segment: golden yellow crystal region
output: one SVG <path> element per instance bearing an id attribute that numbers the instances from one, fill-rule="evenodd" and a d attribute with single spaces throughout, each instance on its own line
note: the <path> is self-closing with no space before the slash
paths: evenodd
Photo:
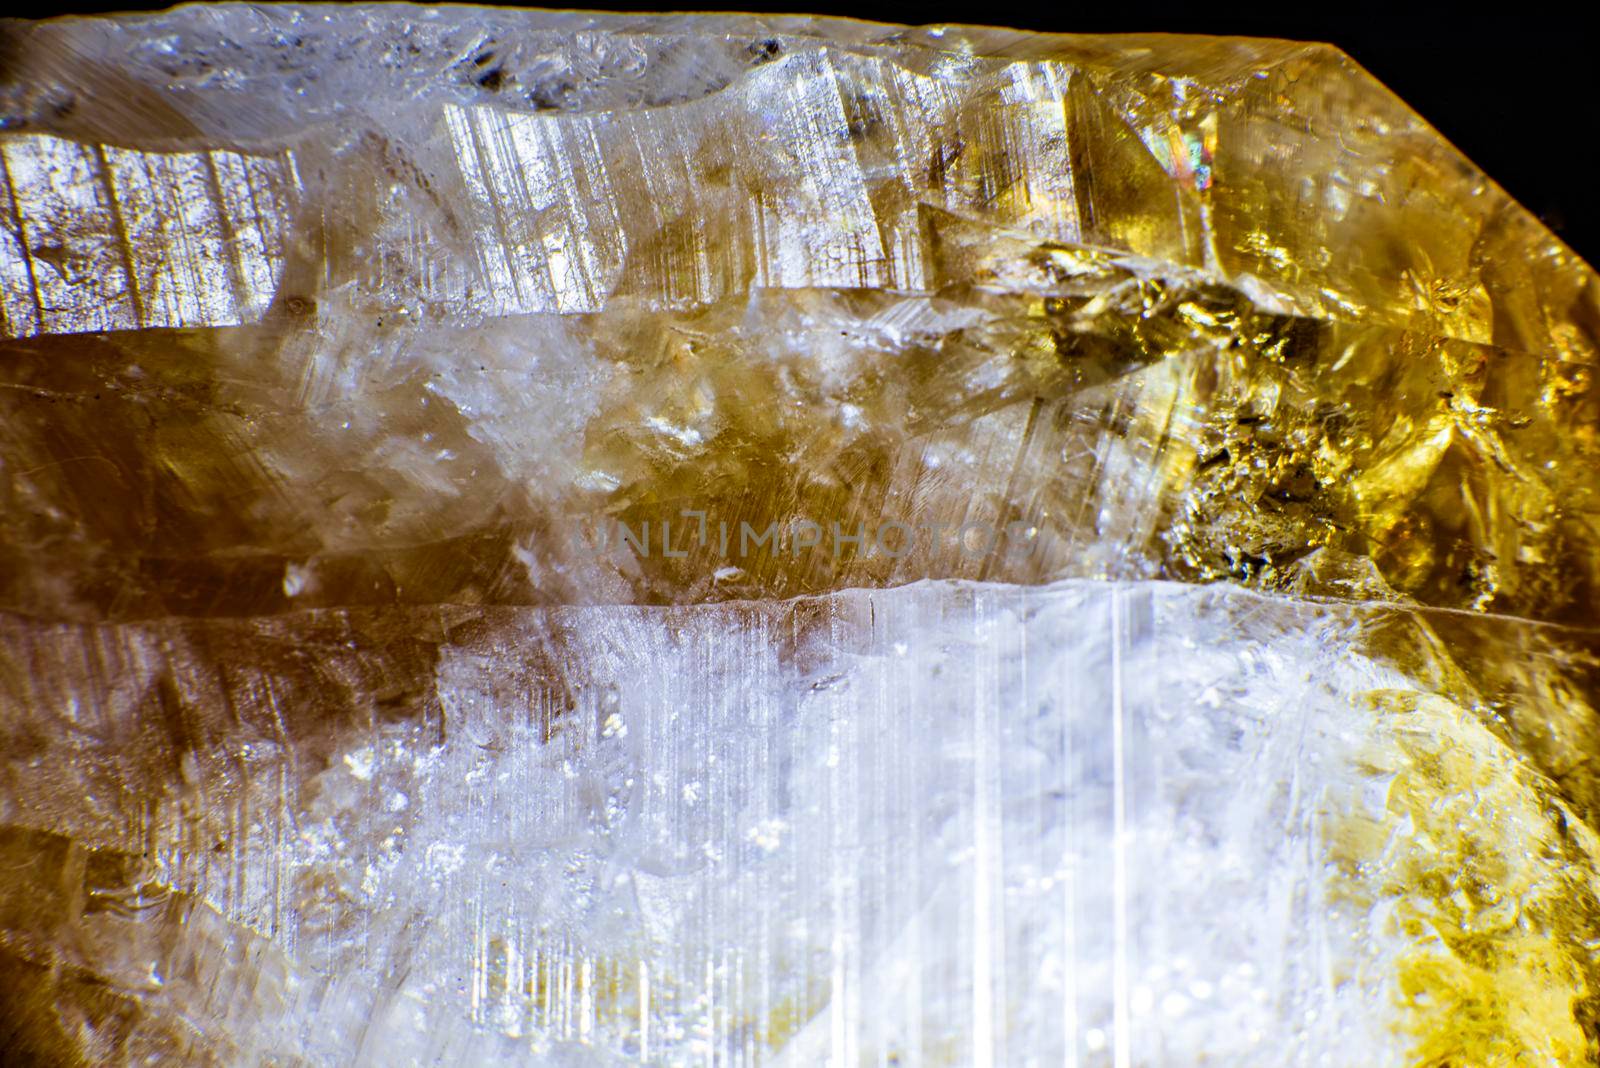
<path id="1" fill-rule="evenodd" d="M 1050 35 L 797 17 L 604 15 L 443 7 L 217 5 L 0 28 L 0 1061 L 43 1064 L 914 1063 L 1600 1065 L 1600 390 L 1600 285 L 1593 270 L 1349 58 L 1326 46 L 1210 37 Z M 1154 873 L 1184 866 L 1217 899 L 1196 919 Z"/>

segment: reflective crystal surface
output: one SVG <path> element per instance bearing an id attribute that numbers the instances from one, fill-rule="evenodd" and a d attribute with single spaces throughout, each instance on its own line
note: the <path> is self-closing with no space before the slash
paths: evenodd
<path id="1" fill-rule="evenodd" d="M 0 1052 L 23 1063 L 366 1064 L 1592 1064 L 1600 1054 L 1600 778 L 1595 771 L 1600 589 L 1600 287 L 1592 270 L 1352 61 L 1327 46 L 1204 37 L 1088 37 L 793 17 L 625 16 L 444 7 L 215 5 L 148 15 L 4 24 L 0 59 Z"/>

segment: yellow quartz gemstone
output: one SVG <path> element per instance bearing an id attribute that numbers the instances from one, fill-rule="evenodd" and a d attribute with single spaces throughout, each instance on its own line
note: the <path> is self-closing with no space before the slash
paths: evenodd
<path id="1" fill-rule="evenodd" d="M 640 16 L 452 7 L 194 5 L 154 15 L 4 23 L 0 72 L 0 1063 L 913 1063 L 1586 1065 L 1600 1057 L 1600 390 L 1600 285 L 1592 269 L 1349 57 L 1325 45 L 1216 37 L 1055 35 L 788 16 Z"/>

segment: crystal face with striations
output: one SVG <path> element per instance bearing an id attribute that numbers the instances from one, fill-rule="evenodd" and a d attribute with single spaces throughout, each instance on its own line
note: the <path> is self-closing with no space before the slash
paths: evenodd
<path id="1" fill-rule="evenodd" d="M 1090 37 L 788 17 L 605 15 L 444 7 L 216 5 L 151 15 L 3 24 L 0 66 L 0 1061 L 51 1064 L 583 1064 L 1582 1065 L 1600 1062 L 1600 628 L 1600 396 L 1594 388 L 1600 297 L 1594 272 L 1351 60 L 1325 46 L 1193 36 Z"/>

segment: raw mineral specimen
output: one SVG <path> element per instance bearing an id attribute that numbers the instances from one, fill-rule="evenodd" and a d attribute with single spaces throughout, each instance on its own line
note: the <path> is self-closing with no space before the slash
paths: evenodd
<path id="1" fill-rule="evenodd" d="M 1600 394 L 1596 273 L 1350 60 L 1326 46 L 1185 36 L 1087 37 L 791 17 L 606 15 L 446 7 L 213 5 L 149 15 L 3 24 L 0 61 L 0 1057 L 6 1064 L 584 1064 L 1579 1065 L 1600 1063 Z"/>

